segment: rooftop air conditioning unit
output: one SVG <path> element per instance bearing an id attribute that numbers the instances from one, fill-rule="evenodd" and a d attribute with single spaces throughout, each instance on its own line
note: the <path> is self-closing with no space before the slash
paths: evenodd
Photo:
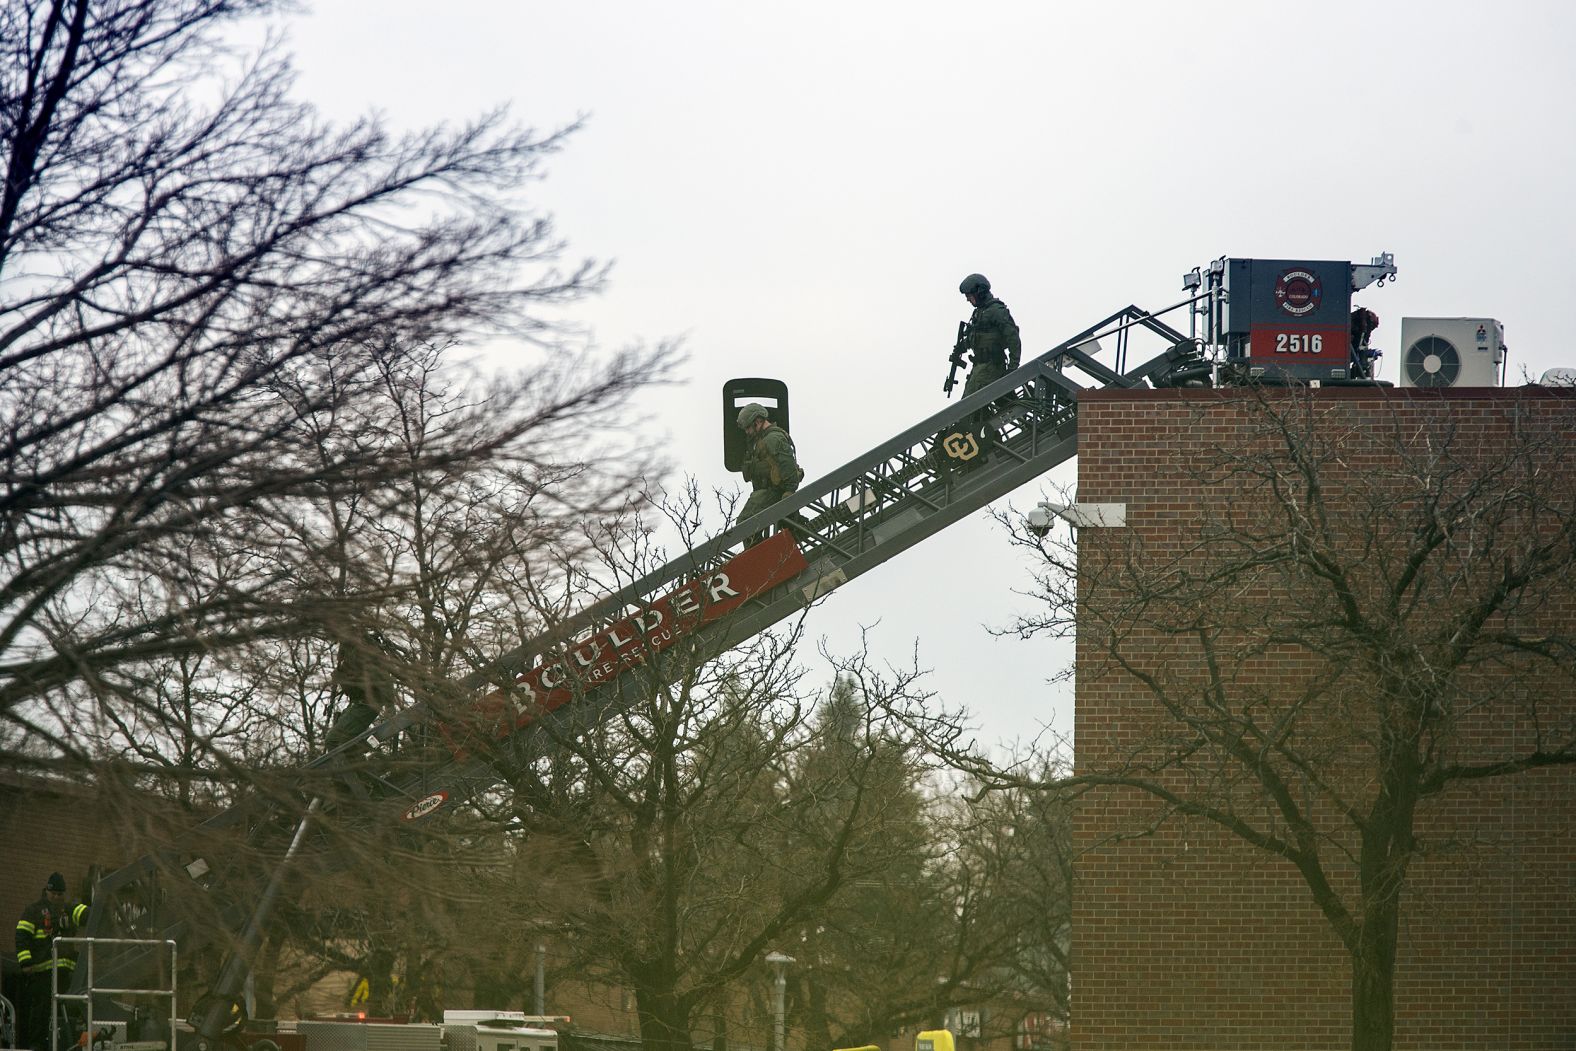
<path id="1" fill-rule="evenodd" d="M 1486 318 L 1402 318 L 1399 386 L 1441 388 L 1498 386 L 1505 357 L 1503 327 L 1497 320 Z"/>

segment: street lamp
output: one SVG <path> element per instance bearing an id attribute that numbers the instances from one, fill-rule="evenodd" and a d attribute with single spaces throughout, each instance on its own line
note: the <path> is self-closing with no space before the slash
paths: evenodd
<path id="1" fill-rule="evenodd" d="M 785 1051 L 785 1015 L 786 967 L 795 962 L 794 958 L 780 952 L 774 951 L 766 955 L 765 961 L 773 966 L 775 974 L 774 981 L 774 1040 L 771 1051 Z"/>

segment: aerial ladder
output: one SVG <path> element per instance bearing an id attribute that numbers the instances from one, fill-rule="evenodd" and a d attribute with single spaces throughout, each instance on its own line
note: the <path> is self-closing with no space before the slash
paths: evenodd
<path id="1" fill-rule="evenodd" d="M 543 741 L 595 725 L 660 685 L 786 620 L 861 575 L 1072 458 L 1076 454 L 1079 393 L 1092 387 L 1209 385 L 1212 368 L 1198 340 L 1160 319 L 1179 308 L 1198 313 L 1207 290 L 1155 315 L 1130 305 L 1034 358 L 989 386 L 945 407 L 754 516 L 656 569 L 466 677 L 459 693 L 475 699 L 466 722 L 429 701 L 409 705 L 302 768 L 303 795 L 293 803 L 253 799 L 215 816 L 194 832 L 241 835 L 248 843 L 273 842 L 276 858 L 260 892 L 216 905 L 231 937 L 225 962 L 187 1017 L 196 1051 L 244 1045 L 245 985 L 285 887 L 326 810 L 353 806 L 413 828 L 501 783 L 500 757 L 539 754 Z M 195 846 L 147 856 L 97 881 L 86 937 L 97 940 L 179 941 L 190 933 L 175 904 L 186 895 L 224 895 L 227 880 Z M 103 989 L 132 988 L 160 964 L 157 950 L 128 945 L 97 963 L 91 982 Z M 417 732 L 439 742 L 438 759 L 412 764 L 400 745 Z M 1134 368 L 1125 367 L 1135 335 L 1161 347 Z M 87 969 L 78 968 L 73 993 L 92 997 Z"/>

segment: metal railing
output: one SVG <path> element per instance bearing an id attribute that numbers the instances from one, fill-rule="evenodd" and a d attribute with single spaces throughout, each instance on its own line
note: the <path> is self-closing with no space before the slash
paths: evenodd
<path id="1" fill-rule="evenodd" d="M 50 1049 L 60 1051 L 59 1034 L 60 1004 L 79 1003 L 83 1005 L 84 1026 L 90 1051 L 95 1041 L 94 997 L 99 996 L 162 999 L 167 1001 L 169 1044 L 173 1044 L 177 1021 L 177 945 L 173 940 L 90 937 L 57 937 L 52 944 Z M 167 985 L 123 987 L 115 986 L 98 987 L 95 983 L 96 954 L 99 947 L 114 947 L 118 950 L 142 950 L 159 961 L 152 971 L 155 976 L 167 975 Z M 76 960 L 77 974 L 82 976 L 82 982 L 73 981 L 74 992 L 62 992 L 59 987 L 59 954 L 61 945 L 82 947 L 83 951 Z M 167 969 L 163 965 L 161 949 L 168 950 Z"/>

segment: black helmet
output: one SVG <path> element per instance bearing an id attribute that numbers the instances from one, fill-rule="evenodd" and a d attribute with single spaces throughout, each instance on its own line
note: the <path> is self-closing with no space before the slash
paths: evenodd
<path id="1" fill-rule="evenodd" d="M 987 278 L 977 273 L 972 273 L 963 279 L 959 287 L 959 292 L 966 296 L 978 293 L 989 293 L 991 285 Z"/>
<path id="2" fill-rule="evenodd" d="M 56 872 L 51 874 L 46 882 L 45 889 L 49 891 L 64 893 L 66 889 L 64 878 L 60 873 Z"/>
<path id="3" fill-rule="evenodd" d="M 740 409 L 737 419 L 737 425 L 741 428 L 747 428 L 757 420 L 768 418 L 768 413 L 765 407 L 757 403 L 748 403 Z"/>

